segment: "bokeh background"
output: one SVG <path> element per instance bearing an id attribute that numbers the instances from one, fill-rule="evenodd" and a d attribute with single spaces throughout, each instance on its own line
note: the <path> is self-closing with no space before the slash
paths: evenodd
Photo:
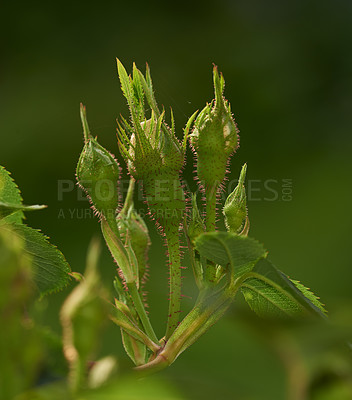
<path id="1" fill-rule="evenodd" d="M 78 103 L 86 104 L 91 131 L 119 158 L 116 137 L 116 117 L 129 114 L 116 75 L 116 56 L 131 70 L 133 60 L 143 70 L 146 61 L 150 65 L 158 103 L 173 108 L 179 136 L 189 116 L 212 99 L 212 62 L 218 65 L 226 80 L 225 97 L 230 100 L 241 134 L 241 147 L 232 159 L 230 180 L 236 179 L 243 163 L 248 162 L 250 234 L 265 244 L 272 261 L 291 277 L 300 280 L 319 294 L 334 319 L 343 313 L 351 318 L 352 290 L 351 226 L 352 164 L 351 114 L 352 104 L 352 3 L 346 0 L 328 1 L 292 1 L 226 0 L 194 2 L 118 1 L 112 2 L 9 2 L 2 6 L 0 97 L 0 163 L 10 171 L 21 189 L 26 204 L 47 204 L 49 209 L 28 216 L 28 223 L 46 233 L 65 255 L 74 271 L 83 271 L 87 246 L 92 236 L 99 233 L 99 227 L 76 188 L 59 195 L 62 181 L 74 181 L 76 164 L 83 144 Z M 237 320 L 235 308 L 172 366 L 159 375 L 187 399 L 284 399 L 285 372 L 269 346 Z M 153 243 L 150 259 L 152 282 L 149 286 L 150 315 L 159 335 L 163 334 L 167 305 L 167 273 L 162 243 L 149 222 Z M 101 354 L 113 353 L 118 356 L 122 370 L 132 366 L 123 351 L 118 328 L 110 327 L 101 346 Z M 59 333 L 58 309 L 70 289 L 42 300 L 46 305 L 45 323 Z M 102 277 L 108 286 L 115 272 L 107 250 L 101 257 Z M 192 156 L 189 151 L 184 175 L 194 190 Z M 184 293 L 194 299 L 196 293 L 189 270 L 185 278 Z M 185 298 L 185 312 L 193 300 Z"/>

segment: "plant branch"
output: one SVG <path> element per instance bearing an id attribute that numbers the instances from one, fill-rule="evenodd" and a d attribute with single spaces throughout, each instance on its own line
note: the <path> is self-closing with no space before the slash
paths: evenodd
<path id="1" fill-rule="evenodd" d="M 154 360 L 142 366 L 137 367 L 136 370 L 147 374 L 156 372 L 172 364 L 181 353 L 192 344 L 213 325 L 222 317 L 229 307 L 233 300 L 237 292 L 239 286 L 229 287 L 222 292 L 214 294 L 211 290 L 200 293 L 199 300 L 195 306 L 183 320 L 166 343 L 163 349 Z"/>
<path id="2" fill-rule="evenodd" d="M 105 240 L 114 259 L 121 269 L 134 305 L 141 322 L 146 333 L 153 342 L 158 343 L 159 342 L 144 308 L 135 280 L 136 278 L 133 272 L 133 266 L 132 266 L 126 250 L 118 235 L 117 237 L 118 229 L 116 220 L 111 220 L 108 222 L 102 220 L 102 229 Z"/>
<path id="3" fill-rule="evenodd" d="M 178 227 L 172 228 L 165 231 L 169 258 L 170 287 L 169 296 L 169 304 L 167 325 L 165 339 L 168 340 L 176 328 L 178 323 L 179 319 L 181 300 L 181 268 L 180 247 L 179 238 Z"/>
<path id="4" fill-rule="evenodd" d="M 215 231 L 216 229 L 216 201 L 217 201 L 216 197 L 218 186 L 214 186 L 206 189 L 206 231 L 208 232 Z"/>

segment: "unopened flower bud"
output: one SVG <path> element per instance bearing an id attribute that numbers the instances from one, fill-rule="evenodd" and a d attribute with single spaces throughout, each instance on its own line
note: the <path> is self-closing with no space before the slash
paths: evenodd
<path id="1" fill-rule="evenodd" d="M 247 235 L 249 228 L 249 222 L 247 209 L 246 204 L 246 195 L 244 183 L 245 178 L 246 174 L 247 165 L 245 163 L 242 168 L 238 184 L 232 193 L 228 197 L 223 208 L 223 212 L 225 219 L 225 223 L 227 230 L 236 233 L 240 235 Z"/>
<path id="2" fill-rule="evenodd" d="M 199 180 L 205 187 L 205 189 L 212 188 L 216 189 L 223 180 L 226 173 L 228 159 L 231 154 L 237 149 L 239 141 L 237 127 L 232 115 L 229 103 L 224 99 L 223 94 L 225 83 L 223 76 L 219 74 L 216 66 L 214 65 L 213 74 L 215 93 L 215 104 L 214 100 L 201 111 L 194 123 L 195 127 L 190 137 L 190 141 L 197 155 L 197 173 Z"/>
<path id="3" fill-rule="evenodd" d="M 157 221 L 162 230 L 177 229 L 182 219 L 185 208 L 185 200 L 183 190 L 180 182 L 179 175 L 184 162 L 185 146 L 181 145 L 175 135 L 173 116 L 171 128 L 165 122 L 165 113 L 158 110 L 148 69 L 146 79 L 134 65 L 133 77 L 129 76 L 122 64 L 118 60 L 118 69 L 122 90 L 130 107 L 132 124 L 122 118 L 121 122 L 118 127 L 118 136 L 120 152 L 127 162 L 131 175 L 137 180 L 142 182 L 150 213 Z M 152 111 L 150 118 L 145 117 L 144 102 L 145 97 Z"/>
<path id="4" fill-rule="evenodd" d="M 85 145 L 79 160 L 76 174 L 79 185 L 83 188 L 97 213 L 104 215 L 106 219 L 115 218 L 116 209 L 118 205 L 118 182 L 120 175 L 120 169 L 119 165 L 112 154 L 99 144 L 97 140 L 90 135 L 86 118 L 85 109 L 81 104 L 81 115 L 85 136 Z"/>

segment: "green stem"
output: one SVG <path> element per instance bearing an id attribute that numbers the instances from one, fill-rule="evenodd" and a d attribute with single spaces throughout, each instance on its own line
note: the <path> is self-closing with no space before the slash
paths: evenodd
<path id="1" fill-rule="evenodd" d="M 131 177 L 129 181 L 129 185 L 128 189 L 124 203 L 123 207 L 120 213 L 121 214 L 127 215 L 128 211 L 133 204 L 133 196 L 135 184 L 135 181 L 133 177 Z"/>
<path id="2" fill-rule="evenodd" d="M 159 341 L 153 329 L 142 302 L 139 291 L 138 290 L 135 282 L 131 282 L 133 283 L 127 283 L 128 289 L 130 294 L 136 310 L 146 333 L 149 338 L 154 342 L 158 344 L 160 342 Z"/>
<path id="3" fill-rule="evenodd" d="M 71 366 L 71 372 L 70 370 L 71 375 L 70 380 L 70 386 L 72 393 L 76 394 L 84 386 L 86 377 L 87 370 L 86 369 L 86 360 L 81 358 L 79 355 L 77 358 Z"/>
<path id="4" fill-rule="evenodd" d="M 202 266 L 199 254 L 196 260 L 196 255 L 194 247 L 191 242 L 187 233 L 187 219 L 185 214 L 183 224 L 184 230 L 184 234 L 186 238 L 189 255 L 195 280 L 197 286 L 200 291 L 203 287 L 203 273 Z"/>
<path id="5" fill-rule="evenodd" d="M 80 115 L 83 127 L 84 139 L 86 144 L 88 142 L 91 136 L 90 135 L 90 131 L 89 126 L 87 120 L 86 114 L 86 110 L 82 103 L 80 105 Z"/>
<path id="6" fill-rule="evenodd" d="M 216 197 L 218 186 L 213 185 L 215 186 L 214 187 L 208 188 L 206 191 L 206 231 L 208 232 L 215 231 L 216 229 Z"/>
<path id="7" fill-rule="evenodd" d="M 216 195 L 218 186 L 214 185 L 214 186 L 206 190 L 206 231 L 211 232 L 216 230 L 216 201 L 217 203 Z M 210 285 L 214 285 L 216 281 L 216 267 L 214 263 L 207 261 L 205 272 L 205 281 L 209 283 Z"/>
<path id="8" fill-rule="evenodd" d="M 132 266 L 131 266 L 127 252 L 119 237 L 119 232 L 116 219 L 111 219 L 106 223 L 103 219 L 102 224 L 103 235 L 112 255 L 122 271 L 126 280 L 127 286 L 137 313 L 140 319 L 146 334 L 156 343 L 159 343 L 156 335 L 152 327 L 141 299 L 135 280 L 131 271 Z"/>
<path id="9" fill-rule="evenodd" d="M 233 300 L 238 288 L 231 287 L 216 295 L 207 295 L 203 292 L 195 306 L 183 320 L 167 342 L 164 348 L 157 356 L 154 360 L 135 369 L 143 373 L 153 373 L 162 369 L 172 364 L 179 355 L 188 347 L 192 344 L 213 325 L 221 318 L 228 308 Z"/>
<path id="10" fill-rule="evenodd" d="M 182 282 L 181 273 L 181 269 L 180 246 L 179 239 L 178 226 L 173 229 L 166 230 L 166 238 L 169 256 L 170 289 L 169 296 L 169 305 L 167 325 L 165 339 L 168 340 L 174 331 L 177 327 L 179 319 L 180 310 L 181 302 L 181 286 Z"/>

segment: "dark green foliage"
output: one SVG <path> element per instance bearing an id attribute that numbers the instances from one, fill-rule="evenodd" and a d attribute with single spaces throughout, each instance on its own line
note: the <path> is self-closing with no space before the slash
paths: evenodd
<path id="1" fill-rule="evenodd" d="M 27 255 L 31 260 L 33 280 L 38 292 L 42 295 L 60 290 L 68 284 L 69 278 L 70 268 L 62 253 L 54 246 L 48 242 L 48 238 L 37 230 L 30 228 L 22 223 L 24 217 L 23 212 L 43 209 L 46 206 L 26 206 L 22 204 L 22 200 L 19 189 L 5 169 L 0 166 L 0 228 L 6 233 L 17 236 L 23 245 L 23 253 Z"/>

